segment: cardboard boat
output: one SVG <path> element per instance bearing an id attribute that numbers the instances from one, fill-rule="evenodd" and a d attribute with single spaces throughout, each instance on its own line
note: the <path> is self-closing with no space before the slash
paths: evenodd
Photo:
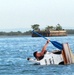
<path id="1" fill-rule="evenodd" d="M 34 58 L 29 58 L 27 59 L 35 64 L 46 65 L 51 65 L 51 64 L 55 65 L 64 64 L 62 65 L 70 64 L 74 63 L 74 56 L 70 48 L 69 47 L 68 43 L 64 43 L 66 44 L 63 44 L 63 51 L 62 49 L 60 54 L 59 54 L 52 52 L 48 52 L 45 54 L 43 59 L 39 60 L 33 59 Z"/>
<path id="2" fill-rule="evenodd" d="M 69 43 L 64 43 L 66 44 L 63 44 L 62 57 L 63 55 L 64 64 L 70 64 L 74 63 L 74 55 L 71 50 L 68 44 Z"/>

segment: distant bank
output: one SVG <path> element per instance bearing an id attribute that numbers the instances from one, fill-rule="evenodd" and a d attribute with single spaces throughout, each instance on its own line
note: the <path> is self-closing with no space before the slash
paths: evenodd
<path id="1" fill-rule="evenodd" d="M 14 31 L 8 32 L 0 32 L 0 36 L 24 36 L 28 35 L 32 36 L 32 31 L 30 29 L 29 31 L 23 32 L 19 31 L 15 32 Z M 72 29 L 66 29 L 66 32 L 63 32 L 64 33 L 66 33 L 62 35 L 66 35 L 74 35 L 74 30 Z M 61 32 L 55 31 L 57 32 L 52 31 L 49 33 L 52 33 L 56 35 L 60 35 L 61 37 L 62 33 L 62 30 Z M 46 35 L 49 36 L 49 34 Z M 51 36 L 52 36 L 52 35 L 51 34 Z"/>

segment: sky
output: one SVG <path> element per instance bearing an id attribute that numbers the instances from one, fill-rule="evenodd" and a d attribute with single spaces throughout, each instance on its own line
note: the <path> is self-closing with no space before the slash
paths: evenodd
<path id="1" fill-rule="evenodd" d="M 0 0 L 0 31 L 27 31 L 32 29 L 31 26 L 31 25 L 38 24 L 40 25 L 40 29 L 42 29 L 46 27 L 47 26 L 55 26 L 59 23 L 62 27 L 64 29 L 74 29 L 74 0 Z"/>

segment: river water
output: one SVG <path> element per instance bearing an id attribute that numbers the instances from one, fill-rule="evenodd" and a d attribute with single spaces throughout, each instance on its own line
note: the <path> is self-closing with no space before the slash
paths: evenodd
<path id="1" fill-rule="evenodd" d="M 23 37 L 0 37 L 0 75 L 74 75 L 74 64 L 68 65 L 51 65 L 45 66 L 35 65 L 32 63 L 28 61 L 27 60 L 28 57 L 33 57 L 33 52 L 36 51 L 41 51 L 42 48 L 46 42 L 46 40 L 44 38 L 40 37 L 34 37 L 34 38 L 30 36 L 25 36 Z M 73 52 L 74 52 L 74 36 L 64 36 L 62 37 L 47 37 L 48 39 L 60 42 L 60 43 L 64 43 L 68 42 L 70 47 Z M 49 44 L 47 48 L 48 51 L 52 51 L 58 49 L 56 48 L 50 43 Z"/>

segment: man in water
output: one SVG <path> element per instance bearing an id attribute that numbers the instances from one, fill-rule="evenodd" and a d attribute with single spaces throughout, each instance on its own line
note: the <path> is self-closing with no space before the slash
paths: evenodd
<path id="1" fill-rule="evenodd" d="M 44 59 L 43 58 L 47 51 L 46 49 L 50 41 L 51 40 L 47 40 L 46 44 L 44 45 L 41 51 L 41 52 L 36 51 L 36 52 L 33 53 L 34 57 L 38 60 Z M 62 52 L 63 51 L 56 50 L 52 52 L 49 53 L 57 54 L 61 54 Z M 27 60 L 30 60 L 32 58 L 27 58 Z"/>
<path id="2" fill-rule="evenodd" d="M 37 51 L 33 53 L 34 57 L 38 60 L 39 60 L 43 59 L 44 55 L 47 51 L 46 49 L 48 45 L 48 44 L 50 41 L 51 40 L 47 40 L 46 44 L 44 45 L 41 51 L 42 52 L 37 52 Z"/>

